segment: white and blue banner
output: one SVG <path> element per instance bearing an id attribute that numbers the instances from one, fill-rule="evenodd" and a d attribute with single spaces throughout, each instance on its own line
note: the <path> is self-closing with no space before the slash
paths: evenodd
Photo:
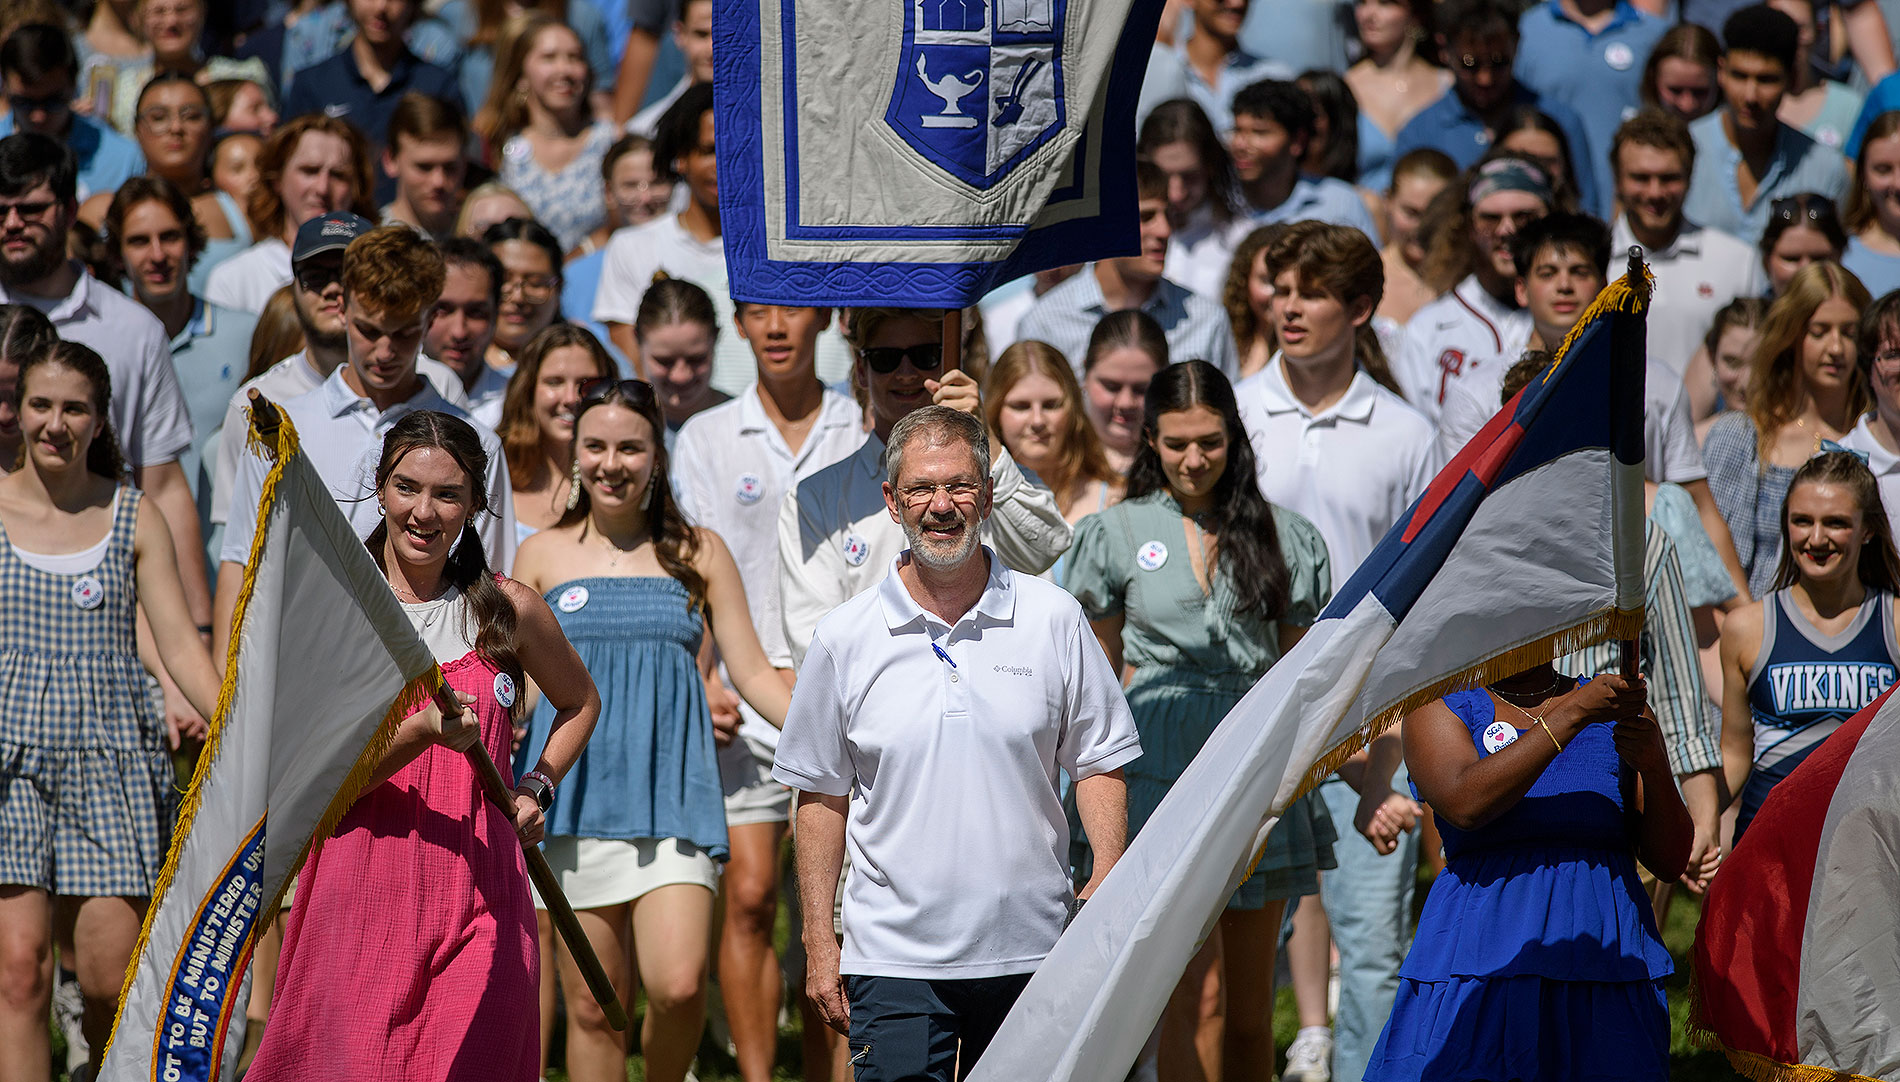
<path id="1" fill-rule="evenodd" d="M 715 0 L 715 115 L 722 228 L 734 301 L 804 305 L 968 306 L 1002 282 L 1042 269 L 1137 251 L 1134 157 L 1136 102 L 1155 37 L 1162 0 Z"/>

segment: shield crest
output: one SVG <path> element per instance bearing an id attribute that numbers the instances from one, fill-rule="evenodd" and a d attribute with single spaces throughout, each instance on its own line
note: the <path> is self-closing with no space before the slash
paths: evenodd
<path id="1" fill-rule="evenodd" d="M 1066 119 L 1061 45 L 1065 0 L 905 0 L 903 47 L 885 123 L 911 147 L 961 181 L 981 189 L 990 188 L 1033 151 L 1063 129 Z"/>

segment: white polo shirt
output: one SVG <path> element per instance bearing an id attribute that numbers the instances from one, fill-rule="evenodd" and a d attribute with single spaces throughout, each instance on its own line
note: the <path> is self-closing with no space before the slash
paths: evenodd
<path id="1" fill-rule="evenodd" d="M 1900 458 L 1886 448 L 1875 435 L 1873 427 L 1878 422 L 1876 413 L 1870 412 L 1863 416 L 1855 428 L 1840 441 L 1841 445 L 1851 450 L 1863 452 L 1868 456 L 1868 464 L 1876 479 L 1882 504 L 1891 519 L 1900 511 Z"/>
<path id="2" fill-rule="evenodd" d="M 1664 364 L 1680 379 L 1706 336 L 1717 311 L 1738 296 L 1763 296 L 1767 285 L 1757 249 L 1732 235 L 1685 222 L 1673 243 L 1665 249 L 1647 249 L 1636 240 L 1625 215 L 1617 217 L 1612 230 L 1612 253 L 1622 254 L 1634 245 L 1641 249 L 1655 280 L 1647 321 L 1648 358 Z"/>
<path id="3" fill-rule="evenodd" d="M 795 453 L 765 413 L 756 382 L 734 399 L 696 414 L 681 428 L 671 452 L 671 476 L 676 498 L 687 520 L 716 532 L 725 541 L 741 574 L 752 622 L 768 660 L 777 668 L 793 667 L 781 617 L 778 554 L 778 520 L 781 504 L 799 480 L 851 455 L 865 440 L 861 410 L 852 398 L 825 390 L 815 422 Z M 779 731 L 741 699 L 742 733 L 768 748 L 776 746 Z"/>
<path id="4" fill-rule="evenodd" d="M 209 508 L 209 521 L 217 525 L 226 523 L 239 459 L 243 456 L 244 442 L 243 438 L 224 438 L 223 433 L 243 433 L 248 422 L 249 391 L 255 387 L 267 401 L 280 404 L 317 389 L 326 379 L 310 363 L 307 352 L 301 350 L 238 387 L 228 403 L 221 426 Z M 452 405 L 466 409 L 467 403 L 458 376 L 444 364 L 426 357 L 418 357 L 417 370 Z"/>
<path id="5" fill-rule="evenodd" d="M 975 606 L 952 626 L 918 607 L 890 561 L 879 587 L 850 600 L 820 623 L 793 695 L 773 772 L 777 780 L 798 789 L 851 798 L 846 836 L 851 868 L 843 903 L 842 973 L 922 979 L 975 979 L 1032 972 L 1060 936 L 1071 894 L 1067 860 L 1069 830 L 1057 789 L 1058 767 L 1079 780 L 1111 771 L 1141 755 L 1138 736 L 1120 686 L 1076 601 L 1057 586 L 1011 571 L 988 549 L 989 583 Z"/>
<path id="6" fill-rule="evenodd" d="M 367 538 L 381 518 L 373 481 L 386 434 L 401 417 L 418 410 L 434 410 L 471 422 L 490 460 L 485 478 L 491 513 L 479 516 L 476 524 L 491 569 L 504 573 L 511 565 L 516 543 L 511 489 L 504 455 L 495 433 L 471 419 L 464 410 L 443 398 L 426 378 L 412 398 L 382 412 L 344 382 L 345 365 L 341 365 L 314 390 L 278 404 L 297 429 L 302 450 L 360 537 Z M 258 455 L 242 454 L 238 460 L 220 561 L 244 564 L 249 558 L 262 486 L 269 465 Z"/>
<path id="7" fill-rule="evenodd" d="M 882 496 L 884 442 L 871 433 L 852 455 L 799 480 L 781 503 L 778 521 L 778 557 L 784 642 L 795 667 L 801 667 L 816 627 L 829 612 L 879 583 L 892 560 L 907 547 L 901 525 L 892 518 Z M 994 494 L 991 512 L 982 534 L 1008 567 L 1034 575 L 1048 569 L 1071 544 L 1073 532 L 1048 488 L 1026 477 L 1001 444 L 994 446 L 990 475 Z"/>
<path id="8" fill-rule="evenodd" d="M 1644 427 L 1645 475 L 1649 481 L 1683 484 L 1705 479 L 1707 474 L 1690 418 L 1686 388 L 1680 374 L 1652 357 L 1646 366 Z M 1438 446 L 1441 462 L 1448 461 L 1499 411 L 1505 368 L 1492 368 L 1458 382 L 1448 395 L 1438 422 Z"/>
<path id="9" fill-rule="evenodd" d="M 225 307 L 252 313 L 260 313 L 274 292 L 292 281 L 293 273 L 290 248 L 282 239 L 271 237 L 258 242 L 222 262 L 212 269 L 205 285 L 205 299 Z"/>
<path id="10" fill-rule="evenodd" d="M 1393 369 L 1407 400 L 1436 423 L 1451 386 L 1480 372 L 1497 372 L 1491 383 L 1493 390 L 1501 384 L 1502 374 L 1519 358 L 1533 330 L 1530 313 L 1499 301 L 1480 285 L 1473 274 L 1442 296 L 1422 307 L 1407 324 Z"/>
<path id="11" fill-rule="evenodd" d="M 1429 484 L 1438 467 L 1432 425 L 1423 414 L 1362 371 L 1356 372 L 1343 398 L 1326 409 L 1313 414 L 1292 395 L 1284 373 L 1284 359 L 1277 353 L 1262 370 L 1235 388 L 1242 420 L 1254 452 L 1260 489 L 1269 501 L 1312 520 L 1325 540 L 1335 582 L 1344 582 Z"/>
<path id="12" fill-rule="evenodd" d="M 112 427 L 128 465 L 134 468 L 156 466 L 175 461 L 194 443 L 189 408 L 171 361 L 170 341 L 161 322 L 143 305 L 101 282 L 81 267 L 72 291 L 62 298 L 41 298 L 0 287 L 0 303 L 25 305 L 44 313 L 61 339 L 82 344 L 98 353 L 106 364 L 112 385 L 109 413 Z"/>

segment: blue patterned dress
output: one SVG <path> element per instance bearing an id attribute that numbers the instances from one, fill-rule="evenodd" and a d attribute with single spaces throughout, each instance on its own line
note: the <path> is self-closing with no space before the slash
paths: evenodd
<path id="1" fill-rule="evenodd" d="M 723 797 L 705 688 L 694 661 L 705 625 L 697 611 L 688 609 L 688 594 L 676 579 L 664 576 L 582 578 L 559 584 L 544 595 L 599 690 L 603 710 L 584 751 L 561 785 L 547 814 L 548 835 L 625 840 L 680 838 L 723 862 L 728 853 Z M 515 766 L 517 777 L 540 759 L 556 712 L 544 697 L 537 707 Z"/>
<path id="2" fill-rule="evenodd" d="M 35 569 L 18 557 L 0 525 L 0 883 L 35 887 L 68 897 L 149 896 L 164 858 L 173 807 L 173 773 L 163 721 L 153 710 L 135 643 L 136 608 L 134 538 L 141 496 L 137 489 L 122 484 L 115 495 L 111 527 L 102 563 L 88 572 L 66 575 Z"/>
<path id="3" fill-rule="evenodd" d="M 574 251 L 593 230 L 608 222 L 601 168 L 605 154 L 617 137 L 618 129 L 607 121 L 596 121 L 589 130 L 582 148 L 564 169 L 552 173 L 535 160 L 528 140 L 522 135 L 513 136 L 502 145 L 499 180 L 516 192 L 533 212 L 537 220 L 555 234 L 564 253 Z"/>
<path id="4" fill-rule="evenodd" d="M 1364 1077 L 1371 1082 L 1426 1080 L 1659 1082 L 1669 1076 L 1669 1020 L 1662 980 L 1673 972 L 1636 869 L 1626 794 L 1633 791 L 1634 773 L 1617 754 L 1610 724 L 1591 724 L 1571 739 L 1519 802 L 1485 826 L 1466 832 L 1438 819 L 1448 863 L 1427 897 L 1413 946 L 1401 968 L 1397 1000 Z M 1447 695 L 1443 701 L 1469 730 L 1480 759 L 1488 756 L 1482 735 L 1499 717 L 1483 689 Z M 1522 731 L 1518 738 L 1546 740 L 1542 731 Z"/>

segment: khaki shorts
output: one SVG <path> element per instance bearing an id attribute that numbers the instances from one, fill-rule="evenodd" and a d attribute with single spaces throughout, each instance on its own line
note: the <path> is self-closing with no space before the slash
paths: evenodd
<path id="1" fill-rule="evenodd" d="M 771 778 L 774 751 L 741 733 L 731 744 L 719 749 L 718 758 L 728 827 L 765 823 L 789 823 L 792 817 L 793 790 Z"/>

